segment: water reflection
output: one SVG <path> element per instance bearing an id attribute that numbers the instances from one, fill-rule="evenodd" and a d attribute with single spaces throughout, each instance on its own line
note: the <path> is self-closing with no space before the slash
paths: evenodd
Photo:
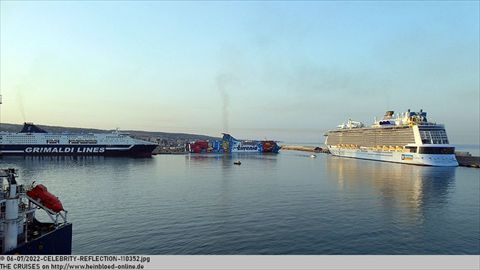
<path id="1" fill-rule="evenodd" d="M 401 164 L 350 159 L 334 157 L 328 157 L 325 166 L 327 173 L 332 181 L 336 179 L 340 189 L 346 192 L 359 190 L 370 189 L 370 196 L 375 196 L 385 209 L 400 208 L 405 209 L 415 216 L 421 218 L 426 210 L 432 207 L 441 207 L 448 203 L 452 192 L 455 188 L 455 176 L 456 168 L 448 167 L 436 167 L 416 166 Z"/>
<path id="2" fill-rule="evenodd" d="M 199 166 L 203 167 L 207 164 L 211 166 L 217 166 L 220 162 L 223 169 L 229 169 L 238 166 L 233 163 L 236 161 L 242 161 L 242 166 L 247 164 L 261 167 L 263 169 L 273 169 L 276 165 L 277 160 L 277 156 L 273 154 L 247 153 L 233 153 L 231 154 L 189 154 L 185 156 L 185 159 L 187 166 Z"/>
<path id="3" fill-rule="evenodd" d="M 96 174 L 105 175 L 112 175 L 118 178 L 126 174 L 134 173 L 143 167 L 154 163 L 153 158 L 143 158 L 145 159 L 122 157 L 114 157 L 116 158 L 97 156 L 29 156 L 27 157 L 2 157 L 0 165 L 2 168 L 7 167 L 12 167 L 18 169 L 19 178 L 27 181 L 31 181 L 31 179 L 51 177 L 54 179 L 58 174 L 65 176 L 81 172 L 90 173 L 93 178 Z M 58 179 L 60 180 L 68 182 L 68 179 Z"/>

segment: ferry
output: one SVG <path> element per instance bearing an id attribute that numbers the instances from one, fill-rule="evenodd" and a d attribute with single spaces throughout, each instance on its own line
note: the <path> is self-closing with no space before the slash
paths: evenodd
<path id="1" fill-rule="evenodd" d="M 40 184 L 22 185 L 16 181 L 17 173 L 13 168 L 0 170 L 0 183 L 2 187 L 0 191 L 0 254 L 23 255 L 36 255 L 40 254 L 49 255 L 70 255 L 72 248 L 72 224 L 67 221 L 67 211 L 63 209 L 63 205 L 59 199 L 48 191 L 46 187 Z M 42 222 L 37 219 L 36 215 L 36 211 L 42 209 L 52 222 Z"/>
<path id="2" fill-rule="evenodd" d="M 19 133 L 4 132 L 0 132 L 0 155 L 6 156 L 9 155 L 34 156 L 52 155 L 85 156 L 121 156 L 144 157 L 150 157 L 157 144 L 155 143 L 133 138 L 127 134 L 116 131 L 111 133 L 49 133 L 32 123 L 25 123 L 22 129 Z"/>
<path id="3" fill-rule="evenodd" d="M 458 165 L 455 155 L 455 147 L 450 144 L 443 124 L 438 124 L 427 120 L 427 113 L 422 110 L 415 112 L 409 110 L 401 114 L 394 115 L 394 111 L 387 111 L 383 118 L 377 121 L 376 119 L 371 127 L 366 127 L 362 122 L 350 120 L 340 125 L 336 129 L 325 132 L 326 139 L 325 142 L 331 154 L 336 156 L 381 161 L 430 166 L 445 166 L 452 167 Z"/>
<path id="4" fill-rule="evenodd" d="M 188 144 L 186 149 L 193 153 L 278 153 L 281 147 L 274 141 L 268 140 L 259 141 L 253 140 L 239 140 L 235 138 L 229 134 L 223 132 L 223 136 L 222 140 L 205 141 L 205 140 L 196 141 Z"/>

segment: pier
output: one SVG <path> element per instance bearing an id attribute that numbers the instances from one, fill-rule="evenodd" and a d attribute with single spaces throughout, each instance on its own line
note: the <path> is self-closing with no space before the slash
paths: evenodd
<path id="1" fill-rule="evenodd" d="M 159 145 L 153 150 L 152 155 L 165 154 L 185 154 L 189 153 L 185 150 L 185 146 L 169 146 L 171 147 L 165 146 L 161 146 Z"/>
<path id="2" fill-rule="evenodd" d="M 330 153 L 328 149 L 326 148 L 317 147 L 313 146 L 307 146 L 289 145 L 282 145 L 281 148 L 281 150 L 286 150 L 303 151 L 308 152 L 323 153 L 328 154 Z"/>
<path id="3" fill-rule="evenodd" d="M 480 168 L 480 156 L 473 156 L 467 152 L 455 152 L 456 158 L 459 164 L 459 166 L 470 167 L 476 168 Z"/>

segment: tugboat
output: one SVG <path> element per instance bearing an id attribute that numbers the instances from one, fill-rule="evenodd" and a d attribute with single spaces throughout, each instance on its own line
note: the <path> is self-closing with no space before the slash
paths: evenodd
<path id="1" fill-rule="evenodd" d="M 58 198 L 49 192 L 45 186 L 41 185 L 19 185 L 16 180 L 17 174 L 15 169 L 6 169 L 0 170 L 0 182 L 1 186 L 0 195 L 0 244 L 1 254 L 22 255 L 48 254 L 65 255 L 70 255 L 72 246 L 72 224 L 67 221 L 67 214 Z M 45 211 L 51 222 L 41 222 L 35 218 L 35 211 L 41 209 Z"/>

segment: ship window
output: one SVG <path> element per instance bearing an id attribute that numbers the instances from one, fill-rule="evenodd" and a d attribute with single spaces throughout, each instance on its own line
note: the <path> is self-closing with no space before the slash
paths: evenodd
<path id="1" fill-rule="evenodd" d="M 436 130 L 420 130 L 420 135 L 423 143 L 428 144 L 442 144 L 444 140 L 445 141 L 448 141 L 446 133 L 444 129 L 438 129 Z"/>
<path id="2" fill-rule="evenodd" d="M 454 147 L 420 147 L 419 149 L 419 153 L 422 154 L 454 154 Z"/>

